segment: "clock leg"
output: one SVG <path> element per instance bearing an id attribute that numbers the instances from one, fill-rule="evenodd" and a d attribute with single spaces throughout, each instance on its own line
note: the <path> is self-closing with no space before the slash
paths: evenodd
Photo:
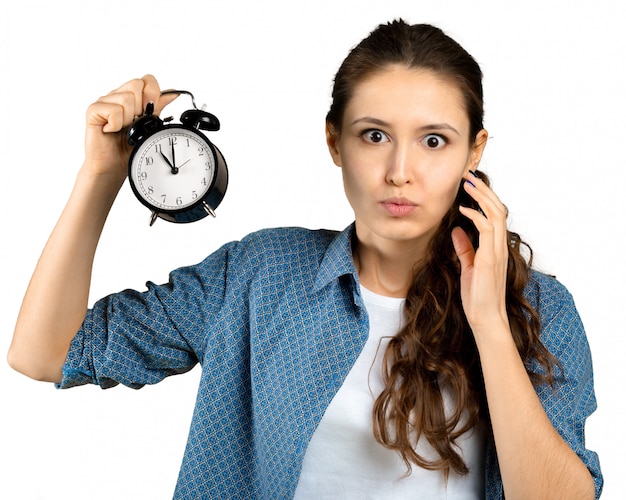
<path id="1" fill-rule="evenodd" d="M 215 218 L 216 216 L 216 215 L 212 208 L 205 202 L 202 203 L 203 207 L 207 213 L 208 214 Z"/>

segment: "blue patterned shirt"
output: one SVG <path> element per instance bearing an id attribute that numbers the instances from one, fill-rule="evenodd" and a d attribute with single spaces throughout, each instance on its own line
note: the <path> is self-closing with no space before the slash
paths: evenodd
<path id="1" fill-rule="evenodd" d="M 285 499 L 293 497 L 307 445 L 325 410 L 357 358 L 368 336 L 368 318 L 360 293 L 351 251 L 352 225 L 341 233 L 325 230 L 312 231 L 298 228 L 268 229 L 250 235 L 239 242 L 228 243 L 199 264 L 173 271 L 166 285 L 149 284 L 146 292 L 127 290 L 96 302 L 72 343 L 64 368 L 63 389 L 91 382 L 107 389 L 120 383 L 135 388 L 161 381 L 164 377 L 189 371 L 198 362 L 202 367 L 200 386 L 190 432 L 174 496 L 180 499 L 216 498 Z M 598 497 L 603 483 L 597 455 L 584 447 L 584 420 L 595 410 L 591 357 L 585 334 L 570 294 L 557 280 L 536 272 L 527 288 L 527 296 L 542 317 L 544 345 L 562 362 L 565 376 L 558 389 L 538 388 L 538 394 L 553 425 L 592 472 Z M 486 490 L 488 499 L 502 499 L 502 486 L 494 446 L 489 444 L 486 459 Z"/>

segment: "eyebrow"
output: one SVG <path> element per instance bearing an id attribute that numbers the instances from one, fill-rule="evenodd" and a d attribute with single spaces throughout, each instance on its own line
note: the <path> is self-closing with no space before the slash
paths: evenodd
<path id="1" fill-rule="evenodd" d="M 461 135 L 457 129 L 447 123 L 435 123 L 419 127 L 417 130 L 421 132 L 436 130 L 449 130 L 455 133 L 460 136 Z M 352 126 L 362 122 L 385 127 L 389 127 L 390 123 L 386 122 L 383 120 L 373 117 L 368 116 L 359 118 L 351 122 L 349 126 Z"/>

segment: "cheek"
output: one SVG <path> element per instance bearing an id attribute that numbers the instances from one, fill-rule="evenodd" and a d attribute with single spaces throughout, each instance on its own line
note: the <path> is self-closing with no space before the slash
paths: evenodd
<path id="1" fill-rule="evenodd" d="M 364 176 L 360 175 L 356 172 L 348 168 L 344 165 L 342 168 L 342 175 L 344 191 L 351 205 L 354 205 L 355 201 L 358 201 L 362 192 L 365 191 L 365 186 L 363 180 Z"/>
<path id="2" fill-rule="evenodd" d="M 342 168 L 353 171 L 365 171 L 369 170 L 369 167 L 372 162 L 372 155 L 367 155 L 358 148 L 354 147 L 349 143 L 339 150 L 339 156 Z"/>
<path id="3" fill-rule="evenodd" d="M 455 197 L 462 181 L 467 172 L 469 163 L 469 157 L 466 151 L 458 152 L 443 160 L 438 169 L 435 169 L 436 174 L 431 179 L 433 188 L 443 195 L 446 194 L 449 196 Z"/>
<path id="4" fill-rule="evenodd" d="M 353 191 L 363 189 L 369 184 L 375 183 L 380 173 L 377 167 L 381 162 L 372 155 L 365 155 L 358 152 L 343 152 L 340 157 L 341 161 L 342 177 L 347 190 L 349 188 Z"/>
<path id="5" fill-rule="evenodd" d="M 427 193 L 433 206 L 437 206 L 437 211 L 447 211 L 455 200 L 461 184 L 464 171 L 460 172 L 448 173 L 448 175 L 435 177 L 430 180 Z"/>

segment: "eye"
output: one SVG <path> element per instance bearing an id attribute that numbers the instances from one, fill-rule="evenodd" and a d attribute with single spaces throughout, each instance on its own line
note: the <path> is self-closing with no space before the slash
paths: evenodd
<path id="1" fill-rule="evenodd" d="M 442 148 L 447 144 L 447 140 L 443 136 L 435 134 L 429 134 L 422 139 L 421 143 L 426 147 L 433 150 L 438 150 Z"/>
<path id="2" fill-rule="evenodd" d="M 377 144 L 387 142 L 389 141 L 389 137 L 383 132 L 377 129 L 368 129 L 361 133 L 361 136 L 368 142 Z"/>

